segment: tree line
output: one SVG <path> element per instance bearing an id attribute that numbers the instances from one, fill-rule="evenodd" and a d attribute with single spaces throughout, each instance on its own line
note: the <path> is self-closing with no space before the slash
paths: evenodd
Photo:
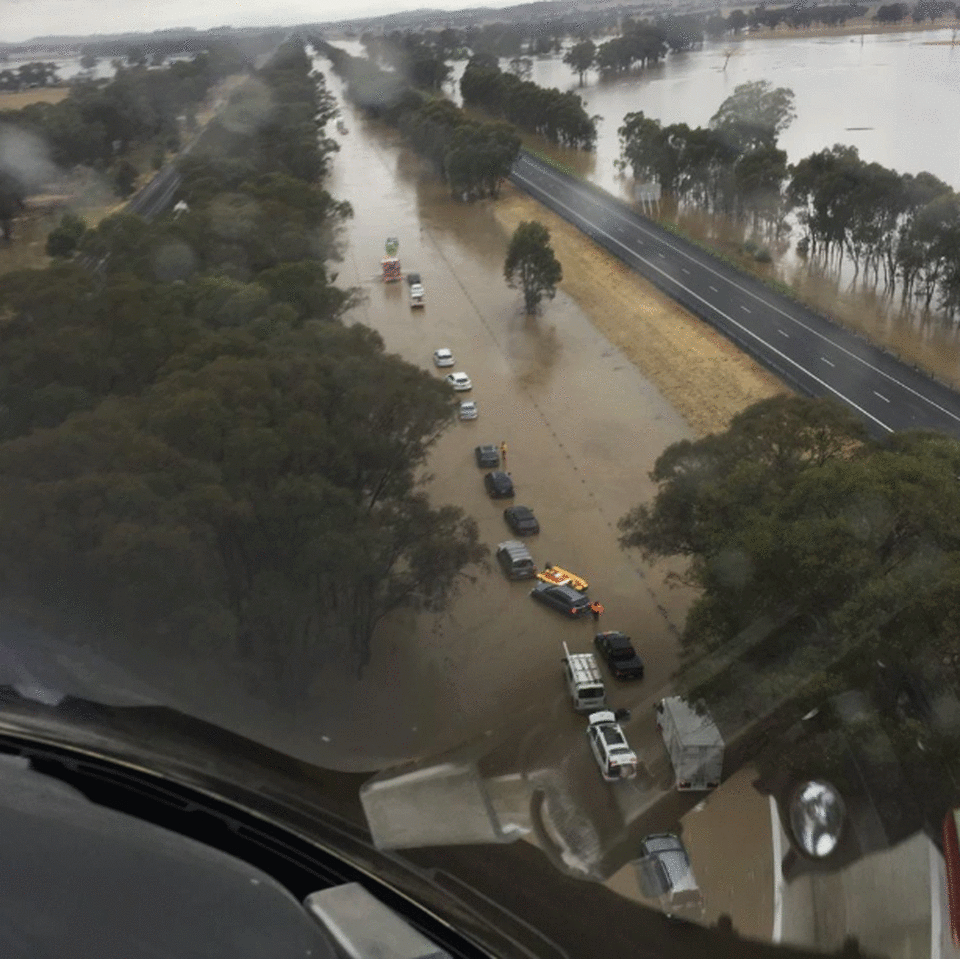
<path id="1" fill-rule="evenodd" d="M 897 433 L 873 442 L 853 412 L 835 401 L 780 397 L 760 402 L 736 416 L 724 433 L 671 445 L 659 457 L 650 476 L 658 486 L 654 500 L 639 505 L 620 521 L 623 547 L 639 550 L 648 561 L 675 556 L 690 561 L 682 579 L 699 591 L 683 629 L 681 680 L 691 695 L 737 702 L 736 711 L 748 719 L 763 720 L 776 704 L 788 704 L 792 720 L 824 707 L 833 695 L 859 689 L 877 709 L 883 730 L 907 773 L 900 786 L 908 793 L 930 782 L 935 799 L 956 805 L 957 726 L 929 708 L 929 699 L 956 706 L 960 686 L 960 441 L 936 433 Z M 772 746 L 780 770 L 794 761 L 792 742 L 775 741 Z M 806 776 L 828 773 L 820 756 L 820 768 L 805 769 Z M 927 688 L 927 706 L 918 705 L 917 689 Z M 941 806 L 930 819 L 938 828 L 946 809 Z M 900 794 L 911 803 L 927 797 Z"/>
<path id="2" fill-rule="evenodd" d="M 53 85 L 59 82 L 58 69 L 56 63 L 33 62 L 24 64 L 14 70 L 10 69 L 0 70 L 0 92 L 17 92 L 31 88 L 40 88 Z"/>
<path id="3" fill-rule="evenodd" d="M 347 96 L 370 114 L 400 129 L 411 148 L 432 163 L 438 175 L 447 180 L 453 196 L 463 199 L 497 196 L 519 153 L 520 139 L 515 129 L 505 122 L 481 123 L 473 120 L 448 100 L 431 96 L 414 88 L 400 74 L 383 70 L 368 58 L 354 57 L 320 39 L 312 41 L 317 50 L 330 60 L 333 68 L 346 82 Z"/>
<path id="4" fill-rule="evenodd" d="M 463 566 L 483 560 L 475 525 L 456 507 L 432 507 L 415 482 L 431 445 L 454 418 L 455 401 L 442 381 L 386 352 L 376 332 L 339 322 L 357 294 L 334 285 L 339 228 L 351 211 L 321 185 L 333 145 L 320 134 L 337 109 L 298 41 L 290 41 L 233 98 L 181 166 L 188 211 L 163 215 L 149 224 L 127 213 L 108 218 L 79 241 L 88 258 L 6 275 L 0 293 L 0 349 L 4 354 L 0 412 L 0 613 L 95 645 L 112 636 L 132 652 L 144 645 L 176 661 L 218 661 L 262 693 L 307 698 L 312 676 L 328 662 L 366 663 L 375 624 L 397 607 L 436 608 L 456 589 Z"/>
<path id="5" fill-rule="evenodd" d="M 792 92 L 759 81 L 739 86 L 714 115 L 708 128 L 690 128 L 685 124 L 664 125 L 640 112 L 628 114 L 619 130 L 621 150 L 619 167 L 631 170 L 636 180 L 656 182 L 665 193 L 710 212 L 749 221 L 753 228 L 774 237 L 788 230 L 787 217 L 793 215 L 804 232 L 797 246 L 800 254 L 847 261 L 891 296 L 899 290 L 902 300 L 918 299 L 926 310 L 936 305 L 950 319 L 960 311 L 960 195 L 930 173 L 904 174 L 863 160 L 854 147 L 837 145 L 818 151 L 790 166 L 776 142 L 779 134 L 794 117 Z"/>
<path id="6" fill-rule="evenodd" d="M 147 71 L 146 67 L 119 68 L 111 81 L 80 80 L 71 85 L 69 96 L 57 103 L 34 103 L 17 110 L 0 111 L 0 129 L 5 137 L 28 144 L 30 148 L 23 151 L 31 159 L 17 163 L 18 150 L 6 151 L 0 173 L 0 224 L 8 238 L 11 222 L 27 194 L 39 185 L 50 164 L 38 162 L 37 149 L 56 166 L 66 170 L 79 165 L 112 174 L 119 196 L 129 195 L 138 172 L 127 157 L 134 144 L 152 143 L 161 155 L 166 151 L 180 148 L 180 115 L 191 117 L 216 82 L 228 75 L 250 67 L 230 45 L 215 46 L 191 60 L 174 63 L 162 70 Z"/>
<path id="7" fill-rule="evenodd" d="M 495 57 L 488 54 L 475 54 L 469 61 L 460 82 L 460 89 L 465 105 L 479 107 L 490 113 L 559 145 L 589 150 L 594 147 L 597 135 L 596 118 L 588 116 L 581 98 L 571 91 L 562 92 L 554 88 L 543 88 L 532 82 L 501 70 Z"/>
<path id="8" fill-rule="evenodd" d="M 902 299 L 916 298 L 928 309 L 935 302 L 952 319 L 960 308 L 960 195 L 930 173 L 906 174 L 861 159 L 855 147 L 836 145 L 806 157 L 791 167 L 785 195 L 805 231 L 800 250 L 824 257 L 848 258 L 858 274 L 862 268 L 892 296 L 899 287 Z"/>
<path id="9" fill-rule="evenodd" d="M 704 209 L 738 218 L 746 217 L 775 231 L 782 220 L 781 188 L 787 172 L 787 154 L 777 147 L 777 137 L 795 117 L 792 91 L 773 87 L 765 80 L 739 85 L 720 107 L 707 128 L 692 128 L 682 123 L 665 126 L 640 112 L 627 114 L 619 130 L 621 153 L 618 164 L 621 169 L 631 168 L 635 179 L 656 182 L 664 192 Z"/>

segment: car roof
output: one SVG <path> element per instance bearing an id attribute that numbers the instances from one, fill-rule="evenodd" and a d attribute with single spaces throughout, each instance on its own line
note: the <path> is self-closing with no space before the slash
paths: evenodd
<path id="1" fill-rule="evenodd" d="M 439 348 L 434 351 L 436 355 L 441 355 L 445 356 L 448 355 L 452 355 L 452 351 L 448 348 Z"/>
<path id="2" fill-rule="evenodd" d="M 533 512 L 529 507 L 522 505 L 516 505 L 506 508 L 512 515 L 520 517 L 533 517 Z"/>

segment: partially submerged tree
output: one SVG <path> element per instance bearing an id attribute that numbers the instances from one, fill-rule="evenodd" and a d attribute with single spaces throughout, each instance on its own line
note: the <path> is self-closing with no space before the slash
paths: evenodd
<path id="1" fill-rule="evenodd" d="M 555 296 L 557 283 L 562 280 L 562 269 L 550 244 L 550 238 L 548 229 L 536 220 L 520 223 L 512 236 L 504 266 L 504 275 L 510 287 L 522 289 L 526 312 L 529 316 L 535 313 L 544 296 L 551 299 Z"/>
<path id="2" fill-rule="evenodd" d="M 774 145 L 780 133 L 787 128 L 796 116 L 793 91 L 783 87 L 773 88 L 767 80 L 759 80 L 738 85 L 731 96 L 726 99 L 711 119 L 710 126 L 725 135 L 734 147 L 743 150 L 765 145 Z"/>
<path id="3" fill-rule="evenodd" d="M 587 39 L 574 44 L 563 57 L 563 62 L 571 68 L 579 76 L 579 85 L 583 87 L 585 74 L 594 64 L 596 53 L 596 46 L 592 40 Z"/>

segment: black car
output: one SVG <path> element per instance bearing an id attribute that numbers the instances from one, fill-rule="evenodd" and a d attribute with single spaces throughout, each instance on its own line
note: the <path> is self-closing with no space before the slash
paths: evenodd
<path id="1" fill-rule="evenodd" d="M 553 585 L 546 583 L 539 583 L 530 593 L 532 598 L 563 613 L 572 618 L 590 614 L 590 599 L 584 594 L 568 585 Z"/>
<path id="2" fill-rule="evenodd" d="M 474 451 L 477 465 L 482 468 L 496 468 L 500 466 L 500 455 L 497 446 L 488 444 L 476 446 Z"/>
<path id="3" fill-rule="evenodd" d="M 644 664 L 632 645 L 630 637 L 618 631 L 608 631 L 597 634 L 594 641 L 596 649 L 605 660 L 614 677 L 618 679 L 642 679 L 644 675 Z"/>
<path id="4" fill-rule="evenodd" d="M 506 522 L 517 535 L 530 535 L 539 533 L 540 529 L 539 523 L 532 511 L 527 506 L 517 505 L 506 508 L 503 513 Z"/>
<path id="5" fill-rule="evenodd" d="M 484 483 L 488 493 L 491 498 L 509 498 L 514 496 L 514 489 L 511 477 L 507 473 L 498 470 L 486 474 L 484 478 Z"/>
<path id="6" fill-rule="evenodd" d="M 421 284 L 422 282 L 420 274 L 415 272 L 407 273 L 407 282 L 410 287 L 416 284 Z"/>

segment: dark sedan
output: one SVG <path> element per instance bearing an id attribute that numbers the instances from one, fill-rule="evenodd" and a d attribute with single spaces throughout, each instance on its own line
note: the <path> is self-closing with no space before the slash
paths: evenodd
<path id="1" fill-rule="evenodd" d="M 492 498 L 510 498 L 514 496 L 514 489 L 511 477 L 506 473 L 502 471 L 493 471 L 485 475 L 484 482 L 488 495 Z"/>
<path id="2" fill-rule="evenodd" d="M 596 634 L 594 642 L 597 650 L 604 659 L 615 678 L 620 679 L 642 679 L 644 675 L 644 664 L 632 645 L 630 637 L 618 631 L 609 631 Z"/>
<path id="3" fill-rule="evenodd" d="M 503 513 L 506 522 L 517 535 L 531 535 L 539 533 L 540 529 L 539 523 L 532 510 L 525 506 L 517 505 L 506 508 Z"/>
<path id="4" fill-rule="evenodd" d="M 483 468 L 496 468 L 500 466 L 500 455 L 497 446 L 489 444 L 476 446 L 474 452 L 477 466 Z"/>
<path id="5" fill-rule="evenodd" d="M 530 593 L 532 598 L 572 618 L 590 614 L 590 600 L 585 594 L 568 585 L 553 585 L 546 583 L 539 583 Z"/>

